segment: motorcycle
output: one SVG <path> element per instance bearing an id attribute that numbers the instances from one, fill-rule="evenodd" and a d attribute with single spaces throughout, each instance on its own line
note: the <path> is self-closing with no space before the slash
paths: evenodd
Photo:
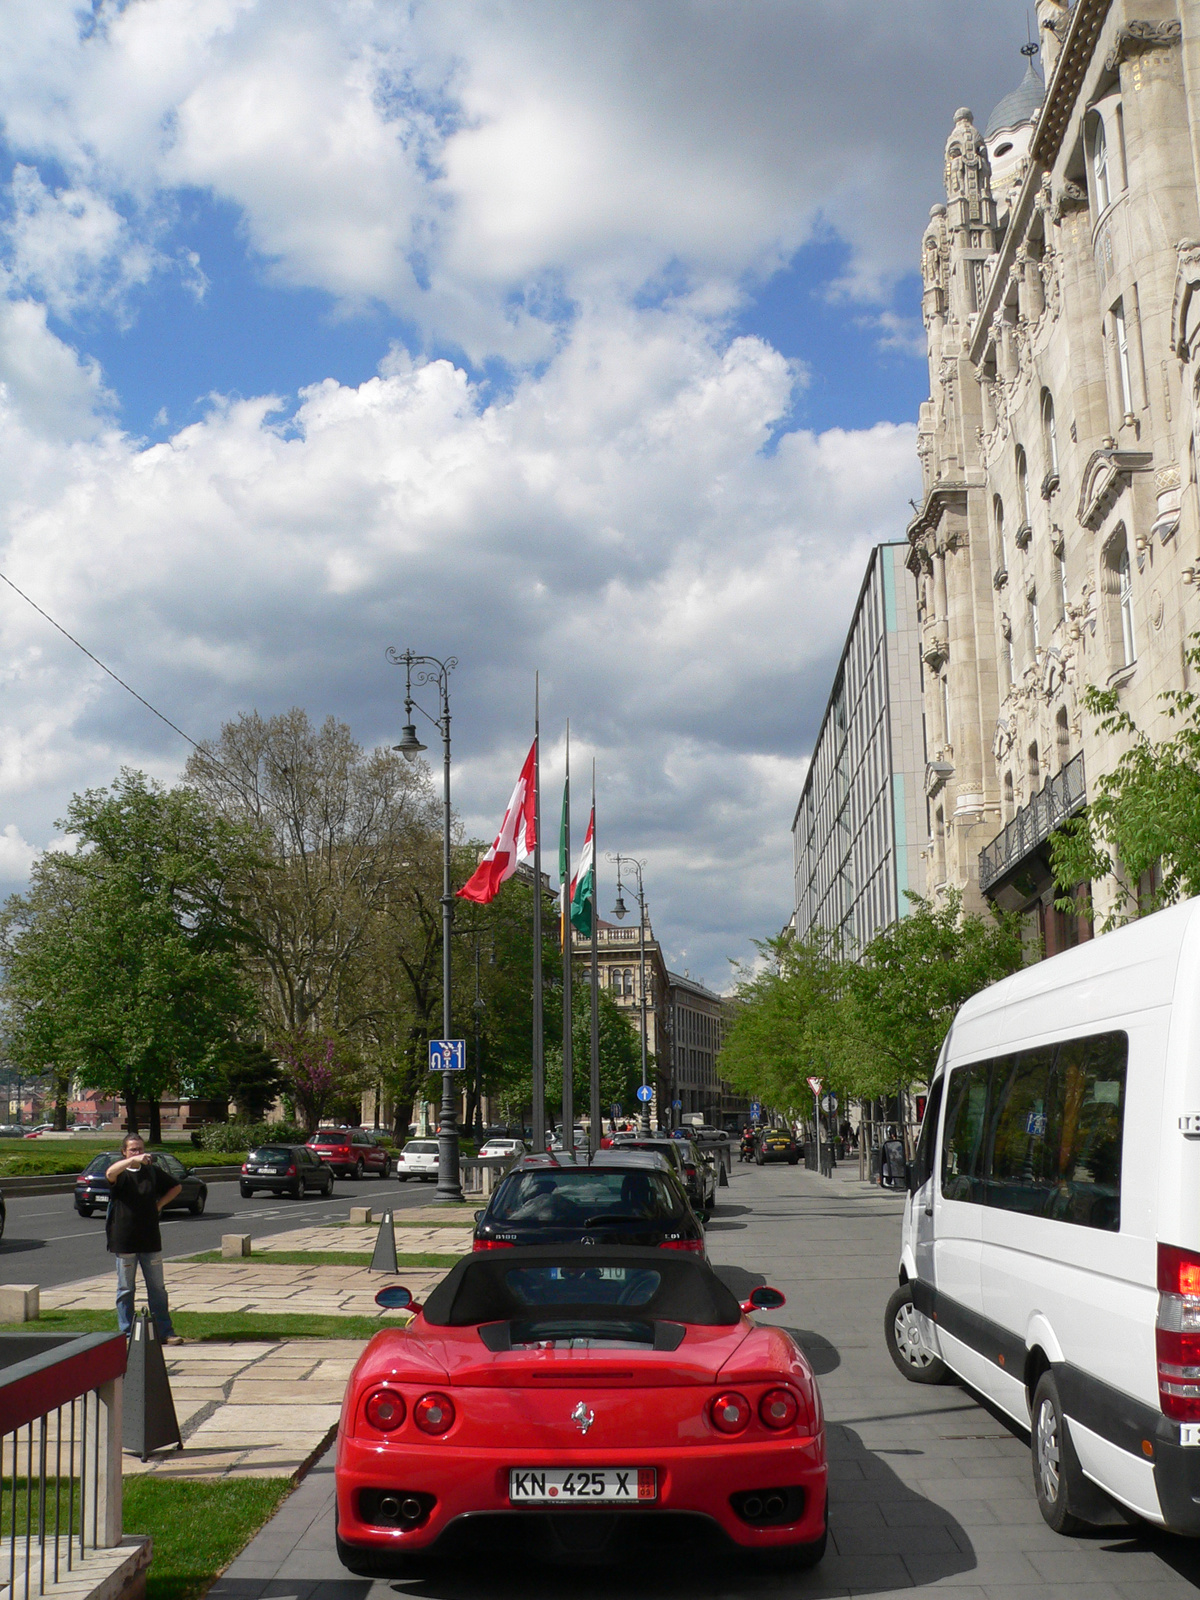
<path id="1" fill-rule="evenodd" d="M 739 1152 L 739 1161 L 744 1162 L 753 1162 L 756 1157 L 754 1134 L 747 1130 L 742 1137 Z"/>

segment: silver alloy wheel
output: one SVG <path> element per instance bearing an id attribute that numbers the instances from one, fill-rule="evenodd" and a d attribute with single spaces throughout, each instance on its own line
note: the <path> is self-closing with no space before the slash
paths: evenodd
<path id="1" fill-rule="evenodd" d="M 894 1333 L 896 1348 L 906 1362 L 914 1368 L 923 1369 L 928 1367 L 936 1357 L 924 1342 L 918 1315 L 911 1301 L 905 1301 L 896 1312 L 894 1320 Z"/>
<path id="2" fill-rule="evenodd" d="M 1049 1399 L 1044 1399 L 1038 1413 L 1036 1432 L 1038 1473 L 1044 1498 L 1052 1506 L 1057 1504 L 1060 1492 L 1060 1471 L 1061 1465 L 1057 1415 L 1055 1408 Z"/>

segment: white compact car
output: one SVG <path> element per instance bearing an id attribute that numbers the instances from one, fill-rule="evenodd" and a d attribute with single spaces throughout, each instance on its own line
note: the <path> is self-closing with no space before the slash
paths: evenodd
<path id="1" fill-rule="evenodd" d="M 513 1157 L 525 1154 L 527 1149 L 523 1140 L 512 1138 L 493 1138 L 488 1140 L 479 1152 L 480 1157 Z"/>
<path id="2" fill-rule="evenodd" d="M 1031 1432 L 1034 1487 L 1044 1518 L 1060 1533 L 1118 1520 L 1119 1507 L 1179 1534 L 1200 1534 L 1200 901 L 1193 899 L 1034 965 L 982 991 L 961 1008 L 947 1036 L 930 1088 L 906 1201 L 898 1288 L 889 1302 L 884 1331 L 895 1364 L 911 1380 L 930 1384 L 955 1374 Z"/>
<path id="3" fill-rule="evenodd" d="M 438 1142 L 434 1139 L 412 1139 L 407 1142 L 396 1159 L 396 1175 L 399 1181 L 404 1182 L 410 1177 L 427 1181 L 436 1181 L 438 1174 Z"/>

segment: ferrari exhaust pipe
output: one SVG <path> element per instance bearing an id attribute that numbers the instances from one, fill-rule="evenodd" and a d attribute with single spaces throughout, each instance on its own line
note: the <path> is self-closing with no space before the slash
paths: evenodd
<path id="1" fill-rule="evenodd" d="M 421 1519 L 423 1509 L 420 1501 L 412 1496 L 407 1496 L 399 1503 L 399 1512 L 402 1519 L 407 1522 L 415 1522 Z"/>
<path id="2" fill-rule="evenodd" d="M 780 1516 L 784 1513 L 786 1506 L 786 1500 L 784 1496 L 778 1493 L 768 1494 L 763 1503 L 763 1509 L 766 1516 L 772 1518 Z"/>
<path id="3" fill-rule="evenodd" d="M 761 1517 L 763 1513 L 763 1501 L 756 1495 L 748 1495 L 743 1499 L 742 1510 L 743 1515 L 747 1520 L 754 1521 Z"/>
<path id="4" fill-rule="evenodd" d="M 379 1499 L 379 1511 L 381 1516 L 389 1520 L 397 1520 L 402 1514 L 402 1503 L 395 1496 L 385 1495 Z"/>

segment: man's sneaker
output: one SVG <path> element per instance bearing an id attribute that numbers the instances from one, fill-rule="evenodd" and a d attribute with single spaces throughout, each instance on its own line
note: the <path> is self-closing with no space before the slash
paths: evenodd
<path id="1" fill-rule="evenodd" d="M 181 1345 L 185 1342 L 183 1338 L 176 1334 L 172 1334 L 164 1339 L 162 1342 L 167 1345 Z"/>

